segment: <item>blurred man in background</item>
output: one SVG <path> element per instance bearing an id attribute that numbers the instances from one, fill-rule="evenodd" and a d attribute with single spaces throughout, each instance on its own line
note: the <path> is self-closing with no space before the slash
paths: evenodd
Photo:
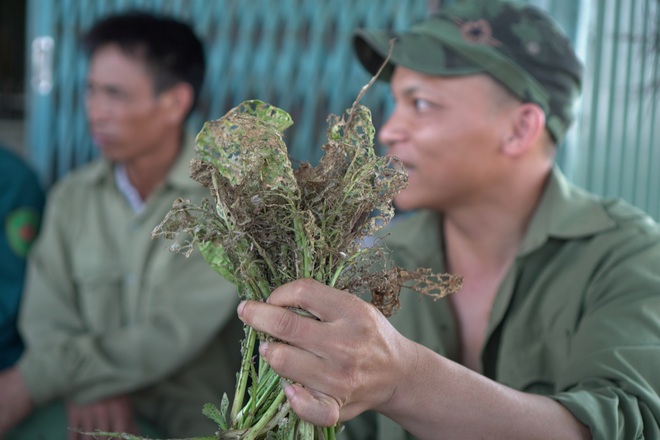
<path id="1" fill-rule="evenodd" d="M 177 197 L 199 201 L 208 194 L 205 188 L 189 178 L 188 165 L 194 153 L 193 140 L 185 134 L 185 121 L 196 104 L 205 73 L 205 57 L 202 45 L 189 26 L 176 20 L 139 13 L 128 13 L 100 20 L 85 36 L 84 43 L 90 57 L 86 98 L 87 117 L 92 136 L 103 158 L 70 174 L 52 188 L 47 205 L 42 234 L 35 246 L 19 325 L 27 348 L 15 367 L 0 374 L 0 437 L 16 428 L 6 439 L 79 439 L 78 431 L 118 431 L 167 436 L 211 435 L 218 428 L 200 412 L 205 402 L 219 403 L 223 392 L 233 390 L 235 373 L 239 370 L 242 326 L 233 313 L 238 300 L 235 288 L 210 269 L 198 253 L 188 259 L 167 251 L 167 240 L 150 240 L 151 231 L 165 216 Z"/>

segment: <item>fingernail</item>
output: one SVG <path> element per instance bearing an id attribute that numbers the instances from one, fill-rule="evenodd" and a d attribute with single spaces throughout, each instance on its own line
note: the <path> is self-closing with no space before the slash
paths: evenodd
<path id="1" fill-rule="evenodd" d="M 246 301 L 241 301 L 238 306 L 237 308 L 237 312 L 239 316 L 241 316 L 245 305 Z"/>
<path id="2" fill-rule="evenodd" d="M 283 390 L 287 398 L 288 399 L 292 399 L 295 394 L 295 388 L 289 383 L 285 383 L 284 387 L 283 385 Z"/>
<path id="3" fill-rule="evenodd" d="M 268 341 L 264 341 L 260 343 L 259 348 L 259 352 L 262 357 L 264 357 L 267 351 L 269 346 L 269 342 Z"/>

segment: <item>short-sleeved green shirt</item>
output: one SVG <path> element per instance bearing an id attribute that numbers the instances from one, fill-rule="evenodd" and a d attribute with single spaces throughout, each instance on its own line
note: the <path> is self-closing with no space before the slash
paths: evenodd
<path id="1" fill-rule="evenodd" d="M 491 313 L 481 358 L 484 374 L 496 381 L 521 391 L 549 396 L 565 405 L 578 419 L 590 428 L 594 439 L 660 439 L 660 228 L 654 221 L 637 209 L 617 200 L 602 200 L 570 184 L 558 170 L 554 169 L 515 260 L 500 286 Z M 448 301 L 431 299 L 403 291 L 401 310 L 390 320 L 402 334 L 451 359 L 458 360 L 459 346 L 457 331 Z M 420 212 L 392 227 L 386 240 L 397 264 L 407 268 L 429 267 L 438 272 L 444 271 L 440 214 Z M 380 415 L 368 413 L 347 424 L 348 437 L 363 439 L 394 439 L 413 438 L 393 422 Z"/>

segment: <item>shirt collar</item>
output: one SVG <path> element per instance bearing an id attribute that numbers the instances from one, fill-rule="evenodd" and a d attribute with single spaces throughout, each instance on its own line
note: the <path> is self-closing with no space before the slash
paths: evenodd
<path id="1" fill-rule="evenodd" d="M 200 184 L 193 180 L 190 176 L 190 162 L 195 154 L 195 140 L 193 136 L 187 136 L 184 138 L 183 147 L 174 165 L 166 179 L 166 183 L 176 188 L 185 188 L 198 187 Z"/>
<path id="2" fill-rule="evenodd" d="M 193 136 L 186 135 L 184 138 L 183 147 L 176 160 L 173 166 L 165 180 L 165 185 L 175 188 L 186 188 L 197 187 L 200 185 L 190 177 L 189 167 L 190 161 L 194 156 L 195 152 L 195 140 Z M 90 176 L 93 182 L 99 183 L 114 175 L 114 163 L 108 160 L 103 158 L 90 170 Z"/>
<path id="3" fill-rule="evenodd" d="M 600 199 L 596 196 L 570 183 L 555 164 L 552 170 L 538 206 L 533 215 L 519 251 L 519 255 L 523 255 L 532 251 L 540 246 L 550 238 L 571 239 L 590 236 L 616 226 L 615 221 L 609 216 Z"/>
<path id="4" fill-rule="evenodd" d="M 600 199 L 569 182 L 555 164 L 550 174 L 543 194 L 531 220 L 518 253 L 521 256 L 533 251 L 545 243 L 549 238 L 572 239 L 593 235 L 616 226 L 615 222 L 608 214 Z M 442 220 L 440 214 L 424 210 L 405 223 L 405 228 L 397 228 L 395 233 L 388 239 L 388 244 L 404 247 L 414 249 L 420 261 L 431 258 L 443 244 L 440 226 Z"/>
<path id="5" fill-rule="evenodd" d="M 435 261 L 439 256 L 438 250 L 444 248 L 441 227 L 441 215 L 433 211 L 427 210 L 421 210 L 413 213 L 400 214 L 383 230 L 377 235 L 387 236 L 387 246 L 393 250 L 400 252 L 410 251 L 412 253 L 406 257 L 422 265 L 428 265 L 430 261 Z M 444 265 L 442 261 L 438 264 Z"/>

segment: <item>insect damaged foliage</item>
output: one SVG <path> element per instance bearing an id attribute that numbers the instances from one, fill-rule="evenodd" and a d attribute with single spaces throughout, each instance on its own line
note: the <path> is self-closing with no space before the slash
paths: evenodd
<path id="1" fill-rule="evenodd" d="M 366 248 L 361 244 L 390 221 L 394 213 L 392 199 L 407 185 L 407 174 L 397 157 L 377 155 L 374 149 L 374 129 L 369 109 L 358 104 L 359 98 L 342 116 L 330 115 L 324 156 L 316 167 L 306 163 L 293 170 L 282 134 L 292 123 L 290 115 L 282 110 L 258 100 L 245 101 L 218 120 L 206 122 L 196 139 L 196 157 L 190 162 L 191 177 L 209 189 L 211 197 L 198 205 L 178 198 L 164 220 L 152 233 L 153 237 L 164 236 L 175 240 L 172 250 L 188 255 L 197 247 L 211 267 L 238 287 L 241 298 L 264 301 L 275 288 L 287 282 L 306 277 L 361 295 L 371 295 L 372 302 L 388 317 L 399 308 L 399 291 L 404 286 L 438 299 L 461 288 L 462 278 L 447 274 L 433 274 L 427 269 L 408 271 L 392 266 L 385 250 L 378 244 Z M 296 438 L 334 438 L 334 428 L 317 428 L 301 422 L 289 407 L 279 383 L 281 379 L 261 360 L 252 357 L 257 334 L 247 326 L 243 345 L 243 360 L 234 401 L 226 419 L 228 403 L 223 400 L 221 411 L 207 406 L 205 411 L 220 427 L 219 438 L 278 438 L 286 433 L 296 432 Z"/>
<path id="2" fill-rule="evenodd" d="M 220 119 L 206 123 L 196 138 L 197 154 L 191 162 L 191 177 L 208 188 L 212 197 L 199 206 L 179 198 L 165 219 L 153 232 L 154 237 L 163 235 L 178 240 L 172 245 L 173 250 L 188 254 L 197 246 L 211 267 L 239 287 L 241 296 L 262 301 L 278 286 L 298 278 L 311 277 L 326 284 L 357 293 L 373 292 L 375 302 L 388 317 L 397 309 L 399 288 L 404 285 L 437 298 L 460 288 L 460 278 L 449 275 L 431 277 L 427 270 L 411 272 L 389 267 L 385 252 L 379 247 L 361 247 L 362 240 L 385 226 L 394 214 L 392 199 L 407 184 L 407 174 L 396 156 L 378 156 L 373 148 L 374 134 L 370 111 L 357 103 L 342 117 L 331 115 L 325 154 L 315 168 L 306 163 L 293 170 L 282 134 L 292 123 L 290 116 L 282 110 L 256 99 L 237 106 Z M 374 261 L 380 261 L 380 271 L 374 271 Z"/>

